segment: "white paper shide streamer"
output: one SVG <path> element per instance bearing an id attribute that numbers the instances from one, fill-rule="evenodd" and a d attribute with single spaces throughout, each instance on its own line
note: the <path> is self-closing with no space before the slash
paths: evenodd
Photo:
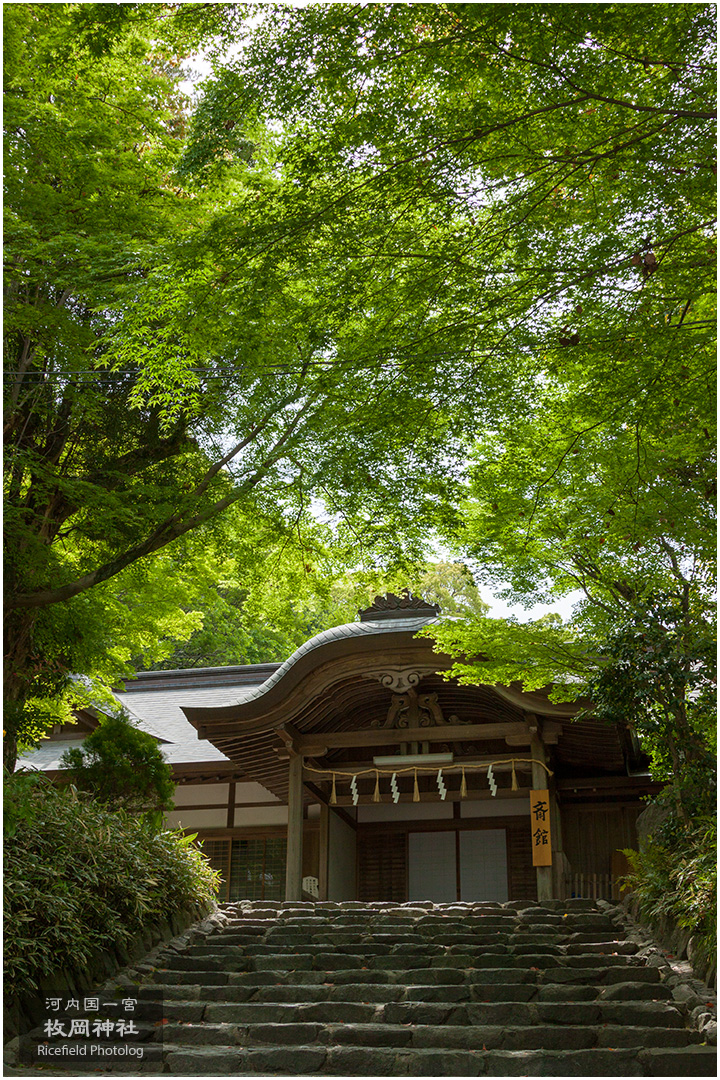
<path id="1" fill-rule="evenodd" d="M 442 774 L 442 770 L 440 769 L 438 770 L 437 781 L 438 788 L 441 800 L 445 800 L 447 793 L 447 791 Z"/>
<path id="2" fill-rule="evenodd" d="M 359 795 L 357 785 L 357 777 L 353 774 L 350 785 L 351 792 L 353 801 L 353 805 L 358 805 Z"/>
<path id="3" fill-rule="evenodd" d="M 391 780 L 391 790 L 393 802 L 397 804 L 399 800 L 400 795 L 397 783 L 397 774 L 393 773 Z"/>
<path id="4" fill-rule="evenodd" d="M 496 796 L 497 792 L 497 785 L 494 776 L 493 769 L 492 765 L 488 765 L 487 777 L 491 792 L 492 796 Z"/>

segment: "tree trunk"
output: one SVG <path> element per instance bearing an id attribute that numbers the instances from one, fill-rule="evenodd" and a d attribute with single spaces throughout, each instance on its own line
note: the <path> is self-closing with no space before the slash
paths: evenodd
<path id="1" fill-rule="evenodd" d="M 32 649 L 32 635 L 38 613 L 13 610 L 6 616 L 5 626 L 4 676 L 3 699 L 3 766 L 10 772 L 14 771 L 17 758 L 18 736 L 21 732 L 25 703 L 29 693 L 32 676 L 30 669 Z"/>

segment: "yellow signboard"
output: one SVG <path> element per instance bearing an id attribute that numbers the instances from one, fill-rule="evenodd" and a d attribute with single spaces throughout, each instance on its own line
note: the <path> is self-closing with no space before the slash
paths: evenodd
<path id="1" fill-rule="evenodd" d="M 531 836 L 533 857 L 533 866 L 552 866 L 552 853 L 549 792 L 546 788 L 539 790 L 531 790 L 530 797 Z"/>

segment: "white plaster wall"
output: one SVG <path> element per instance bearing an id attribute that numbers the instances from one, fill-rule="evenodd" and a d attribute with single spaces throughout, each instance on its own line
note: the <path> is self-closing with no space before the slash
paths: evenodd
<path id="1" fill-rule="evenodd" d="M 278 806 L 236 808 L 234 812 L 234 827 L 246 827 L 280 825 L 287 825 L 288 817 L 288 806 L 280 805 Z"/>
<path id="2" fill-rule="evenodd" d="M 280 799 L 259 783 L 251 782 L 245 782 L 241 783 L 236 783 L 235 795 L 236 803 L 263 802 L 276 802 L 280 803 Z"/>
<path id="3" fill-rule="evenodd" d="M 358 823 L 382 822 L 387 821 L 396 822 L 422 820 L 448 820 L 453 818 L 453 804 L 445 802 L 435 803 L 368 804 L 358 807 Z"/>
<path id="4" fill-rule="evenodd" d="M 196 810 L 191 807 L 170 812 L 165 816 L 168 828 L 181 828 L 194 830 L 214 828 L 224 828 L 227 824 L 227 809 L 209 810 Z"/>
<path id="5" fill-rule="evenodd" d="M 221 803 L 227 806 L 229 794 L 229 784 L 196 784 L 194 785 L 177 785 L 173 798 L 176 808 L 212 803 Z"/>
<path id="6" fill-rule="evenodd" d="M 330 808 L 329 821 L 328 900 L 356 900 L 356 832 Z"/>
<path id="7" fill-rule="evenodd" d="M 524 797 L 519 799 L 507 798 L 495 798 L 486 800 L 464 801 L 460 803 L 462 818 L 473 817 L 483 817 L 492 818 L 524 815 L 529 816 L 530 810 L 529 799 Z"/>

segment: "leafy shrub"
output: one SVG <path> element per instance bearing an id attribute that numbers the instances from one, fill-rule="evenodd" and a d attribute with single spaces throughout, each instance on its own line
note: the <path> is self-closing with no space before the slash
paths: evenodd
<path id="1" fill-rule="evenodd" d="M 133 725 L 126 712 L 104 718 L 99 726 L 84 741 L 82 747 L 64 751 L 61 761 L 76 788 L 92 793 L 96 799 L 111 808 L 122 809 L 132 813 L 155 812 L 171 809 L 174 786 L 170 767 L 165 761 L 155 739 Z"/>
<path id="2" fill-rule="evenodd" d="M 128 943 L 148 927 L 194 905 L 212 902 L 220 879 L 201 852 L 180 831 L 155 832 L 123 811 L 110 811 L 88 795 L 76 791 L 73 787 L 58 787 L 39 774 L 18 773 L 5 777 L 5 927 L 6 993 L 12 997 L 37 989 L 39 979 L 60 969 L 82 973 L 95 951 Z"/>
<path id="3" fill-rule="evenodd" d="M 671 815 L 641 846 L 641 851 L 625 851 L 632 869 L 625 881 L 636 895 L 642 914 L 652 923 L 669 917 L 676 925 L 689 931 L 695 940 L 694 959 L 704 966 L 715 966 L 717 951 L 716 905 L 717 901 L 717 827 L 714 818 L 698 821 L 692 831 L 680 830 Z"/>

